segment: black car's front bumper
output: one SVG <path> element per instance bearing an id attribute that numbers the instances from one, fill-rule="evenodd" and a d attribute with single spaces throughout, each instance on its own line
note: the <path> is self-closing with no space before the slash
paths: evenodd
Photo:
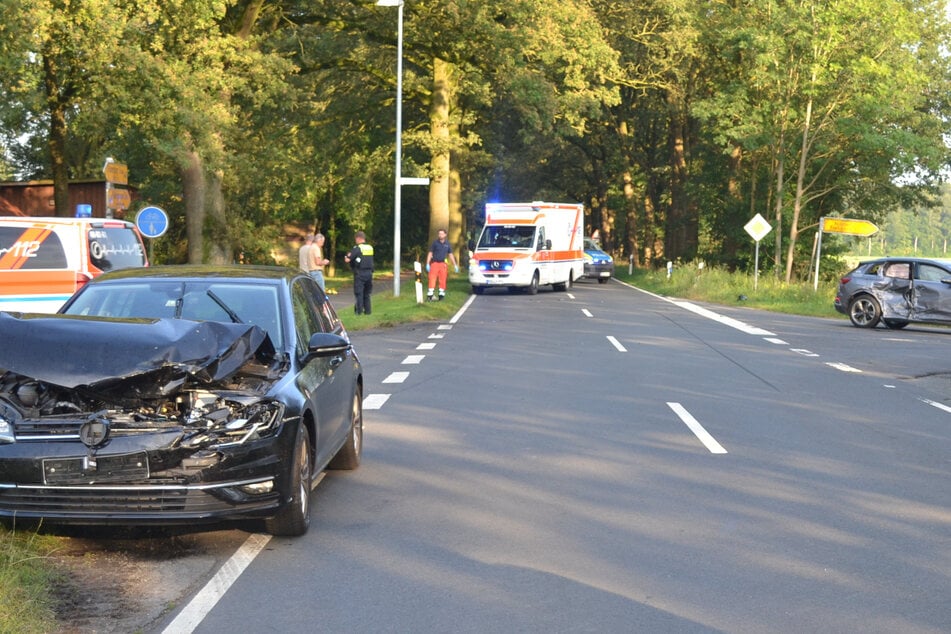
<path id="1" fill-rule="evenodd" d="M 217 450 L 205 450 L 200 459 L 176 446 L 156 447 L 157 438 L 141 437 L 115 438 L 107 451 L 100 451 L 93 457 L 94 467 L 88 467 L 90 457 L 78 442 L 21 442 L 0 447 L 0 518 L 48 521 L 52 523 L 85 524 L 166 525 L 273 516 L 291 495 L 286 465 L 290 464 L 296 423 L 286 424 L 273 436 Z"/>
<path id="2" fill-rule="evenodd" d="M 584 265 L 584 276 L 592 279 L 609 278 L 613 276 L 614 272 L 614 263 L 585 263 Z"/>

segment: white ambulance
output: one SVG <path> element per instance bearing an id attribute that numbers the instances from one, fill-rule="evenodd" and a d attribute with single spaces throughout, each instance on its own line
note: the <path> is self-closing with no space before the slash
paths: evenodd
<path id="1" fill-rule="evenodd" d="M 115 219 L 48 217 L 1 217 L 0 222 L 0 311 L 54 313 L 73 293 L 89 280 L 105 272 L 122 268 L 147 266 L 148 262 L 142 238 L 133 223 Z"/>
<path id="2" fill-rule="evenodd" d="M 475 294 L 482 294 L 488 287 L 506 287 L 510 289 L 521 289 L 530 294 L 536 294 L 540 285 L 551 285 L 554 290 L 563 291 L 571 287 L 575 281 L 583 276 L 583 204 L 553 203 L 537 201 L 528 203 L 487 203 L 485 222 L 478 242 L 470 244 L 469 281 Z"/>

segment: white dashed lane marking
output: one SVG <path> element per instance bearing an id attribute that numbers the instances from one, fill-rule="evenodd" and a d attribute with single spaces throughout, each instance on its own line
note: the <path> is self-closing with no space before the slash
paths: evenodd
<path id="1" fill-rule="evenodd" d="M 668 402 L 667 404 L 698 438 L 711 453 L 716 454 L 726 454 L 727 452 L 683 406 L 679 403 L 673 402 Z"/>
<path id="2" fill-rule="evenodd" d="M 607 336 L 608 341 L 620 352 L 627 352 L 627 350 L 615 337 L 611 336 Z"/>
<path id="3" fill-rule="evenodd" d="M 363 405 L 363 410 L 380 410 L 382 407 L 391 395 L 389 394 L 370 394 L 364 398 Z"/>
<path id="4" fill-rule="evenodd" d="M 409 376 L 410 372 L 393 372 L 386 378 L 381 383 L 403 383 Z"/>

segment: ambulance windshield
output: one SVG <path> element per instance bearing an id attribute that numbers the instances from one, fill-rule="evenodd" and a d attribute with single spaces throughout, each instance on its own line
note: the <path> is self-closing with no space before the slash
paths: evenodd
<path id="1" fill-rule="evenodd" d="M 478 248 L 532 248 L 534 240 L 535 226 L 529 225 L 494 225 L 485 227 L 478 244 Z"/>

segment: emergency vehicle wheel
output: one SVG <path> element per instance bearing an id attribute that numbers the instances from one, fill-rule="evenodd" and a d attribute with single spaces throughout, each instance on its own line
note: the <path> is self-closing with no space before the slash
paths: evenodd
<path id="1" fill-rule="evenodd" d="M 535 295 L 538 293 L 539 279 L 539 275 L 537 271 L 533 275 L 530 285 L 526 289 L 526 293 L 530 295 Z"/>
<path id="2" fill-rule="evenodd" d="M 481 286 L 477 286 L 473 285 L 472 290 L 473 294 L 478 295 L 483 295 L 485 290 L 485 287 Z"/>

